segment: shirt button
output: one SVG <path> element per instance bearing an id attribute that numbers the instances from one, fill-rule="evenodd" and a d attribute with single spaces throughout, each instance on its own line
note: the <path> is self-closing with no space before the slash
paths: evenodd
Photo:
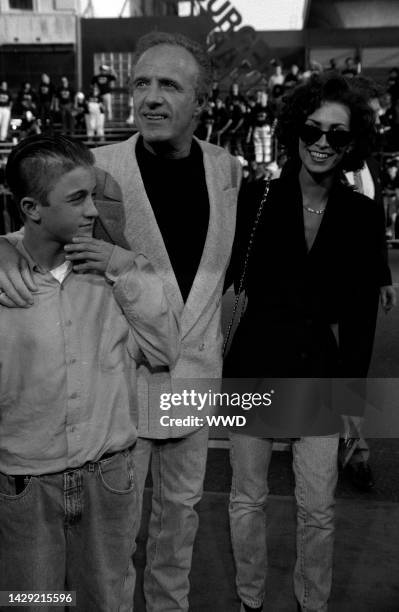
<path id="1" fill-rule="evenodd" d="M 205 344 L 203 343 L 202 342 L 199 346 L 199 351 L 203 351 L 205 348 Z"/>

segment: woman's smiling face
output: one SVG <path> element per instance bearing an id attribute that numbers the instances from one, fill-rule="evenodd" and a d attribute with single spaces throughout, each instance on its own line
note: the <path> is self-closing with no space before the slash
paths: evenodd
<path id="1" fill-rule="evenodd" d="M 317 131 L 315 130 L 316 141 L 309 142 L 309 138 L 304 136 L 299 135 L 299 156 L 305 169 L 311 174 L 317 175 L 328 174 L 334 172 L 348 150 L 350 143 L 339 146 L 335 143 L 334 137 L 330 138 L 333 142 L 334 146 L 328 141 L 329 134 L 319 132 L 317 139 Z M 339 134 L 337 140 L 350 140 L 349 136 L 350 130 L 350 111 L 348 107 L 338 102 L 332 102 L 326 101 L 308 117 L 305 122 L 305 126 L 309 126 L 317 128 L 323 132 L 343 132 L 348 133 L 348 136 Z"/>

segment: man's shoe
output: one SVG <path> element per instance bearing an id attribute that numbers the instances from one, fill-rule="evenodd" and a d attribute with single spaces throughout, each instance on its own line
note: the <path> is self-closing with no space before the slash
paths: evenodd
<path id="1" fill-rule="evenodd" d="M 368 463 L 364 461 L 350 463 L 346 466 L 345 471 L 349 479 L 354 486 L 360 490 L 365 491 L 370 491 L 374 486 L 374 480 L 372 472 L 370 467 Z"/>

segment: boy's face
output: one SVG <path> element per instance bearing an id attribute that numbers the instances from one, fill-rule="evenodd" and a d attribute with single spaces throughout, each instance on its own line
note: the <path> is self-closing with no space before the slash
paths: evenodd
<path id="1" fill-rule="evenodd" d="M 47 195 L 47 206 L 40 205 L 40 215 L 43 234 L 49 241 L 64 244 L 70 243 L 74 236 L 92 236 L 94 221 L 98 214 L 93 201 L 93 195 L 96 185 L 94 168 L 90 166 L 78 166 L 58 177 Z"/>

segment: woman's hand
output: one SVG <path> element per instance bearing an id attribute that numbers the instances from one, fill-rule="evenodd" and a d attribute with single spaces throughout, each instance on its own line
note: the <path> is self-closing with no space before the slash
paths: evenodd
<path id="1" fill-rule="evenodd" d="M 74 272 L 95 272 L 105 274 L 115 245 L 91 237 L 77 236 L 72 239 L 72 244 L 69 244 L 64 247 L 66 254 L 66 259 L 72 262 Z"/>
<path id="2" fill-rule="evenodd" d="M 395 307 L 397 302 L 396 291 L 395 287 L 391 285 L 387 286 L 380 287 L 380 300 L 383 310 L 387 313 L 394 307 Z"/>

